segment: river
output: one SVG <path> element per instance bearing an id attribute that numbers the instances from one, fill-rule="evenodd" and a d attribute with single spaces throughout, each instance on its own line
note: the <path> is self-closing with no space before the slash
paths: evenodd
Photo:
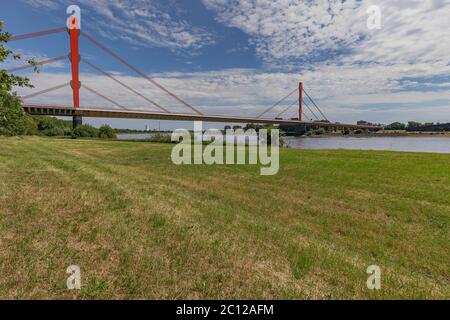
<path id="1" fill-rule="evenodd" d="M 339 149 L 350 150 L 375 150 L 390 151 L 413 152 L 446 153 L 450 154 L 450 137 L 284 137 L 286 145 L 292 148 L 309 149 L 322 149 L 335 150 Z"/>
<path id="2" fill-rule="evenodd" d="M 292 148 L 321 150 L 320 149 L 336 150 L 340 149 L 347 150 L 371 150 L 390 151 L 413 152 L 445 153 L 450 155 L 450 137 L 436 137 L 421 136 L 417 137 L 284 137 L 286 145 Z M 118 138 L 123 140 L 138 139 L 149 139 L 153 134 L 118 134 Z"/>
<path id="3" fill-rule="evenodd" d="M 140 140 L 149 139 L 155 134 L 147 133 L 121 133 L 116 135 L 119 140 Z"/>

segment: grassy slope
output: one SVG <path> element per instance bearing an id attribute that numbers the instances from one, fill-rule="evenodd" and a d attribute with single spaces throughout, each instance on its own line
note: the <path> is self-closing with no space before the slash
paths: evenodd
<path id="1" fill-rule="evenodd" d="M 170 160 L 171 145 L 130 142 L 113 142 L 32 138 L 0 138 L 0 298 L 9 298 L 363 298 L 450 298 L 449 243 L 450 209 L 450 156 L 380 152 L 282 150 L 280 174 L 272 177 L 261 177 L 258 166 L 174 166 Z M 79 294 L 65 290 L 66 269 L 71 263 L 81 266 L 83 288 Z M 382 290 L 376 292 L 366 289 L 366 267 L 372 264 L 382 266 Z"/>

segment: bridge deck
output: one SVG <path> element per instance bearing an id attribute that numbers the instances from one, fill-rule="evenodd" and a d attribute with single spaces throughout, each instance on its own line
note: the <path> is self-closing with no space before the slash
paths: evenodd
<path id="1" fill-rule="evenodd" d="M 149 119 L 166 120 L 189 121 L 227 122 L 228 123 L 252 123 L 271 124 L 294 125 L 310 126 L 329 127 L 354 128 L 378 130 L 383 128 L 382 127 L 371 125 L 362 125 L 309 121 L 289 120 L 261 118 L 241 117 L 220 115 L 203 115 L 191 114 L 169 113 L 164 113 L 149 111 L 123 110 L 96 109 L 94 108 L 83 108 L 77 109 L 69 107 L 45 105 L 23 105 L 23 109 L 28 113 L 32 115 L 67 116 L 76 116 L 100 118 L 113 118 L 136 119 Z"/>

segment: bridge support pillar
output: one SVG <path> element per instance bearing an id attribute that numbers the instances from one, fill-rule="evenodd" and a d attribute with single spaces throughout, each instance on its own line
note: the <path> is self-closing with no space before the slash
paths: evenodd
<path id="1" fill-rule="evenodd" d="M 79 26 L 79 22 L 76 17 L 71 17 L 70 23 L 68 27 L 69 28 L 70 42 L 70 46 L 71 50 L 69 55 L 71 63 L 72 69 L 72 78 L 71 85 L 73 93 L 73 106 L 75 110 L 80 109 L 80 101 L 79 92 L 80 88 L 79 73 L 79 62 L 80 58 L 79 53 L 79 37 L 80 33 Z M 75 130 L 78 126 L 82 125 L 82 116 L 75 112 L 72 120 L 73 130 Z"/>
<path id="2" fill-rule="evenodd" d="M 302 121 L 303 111 L 303 83 L 301 82 L 299 82 L 299 117 L 299 121 Z"/>
<path id="3" fill-rule="evenodd" d="M 74 115 L 73 118 L 73 129 L 75 129 L 79 126 L 82 125 L 82 116 L 78 115 Z"/>

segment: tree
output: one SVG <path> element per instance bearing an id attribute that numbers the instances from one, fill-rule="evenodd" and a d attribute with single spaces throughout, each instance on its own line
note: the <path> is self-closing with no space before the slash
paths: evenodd
<path id="1" fill-rule="evenodd" d="M 98 137 L 99 135 L 99 129 L 87 124 L 83 124 L 85 125 L 80 125 L 76 127 L 77 128 L 73 130 L 73 137 Z"/>
<path id="2" fill-rule="evenodd" d="M 409 121 L 407 126 L 406 129 L 408 131 L 414 131 L 414 130 L 419 128 L 423 125 L 421 123 L 412 121 Z"/>
<path id="3" fill-rule="evenodd" d="M 34 116 L 33 119 L 37 125 L 37 130 L 38 128 L 39 133 L 48 136 L 70 136 L 72 132 L 72 121 L 62 120 L 49 116 Z"/>
<path id="4" fill-rule="evenodd" d="M 33 87 L 28 78 L 8 74 L 6 70 L 2 69 L 4 70 L 0 70 L 0 90 L 4 90 L 10 93 L 13 86 L 24 87 Z M 11 37 L 11 34 L 3 31 L 4 22 L 0 20 L 0 62 L 3 62 L 7 60 L 10 55 L 14 61 L 22 60 L 20 54 L 16 54 L 11 50 L 5 47 L 5 45 Z M 40 72 L 34 59 L 30 59 L 26 61 L 34 67 L 35 72 Z"/>
<path id="5" fill-rule="evenodd" d="M 17 135 L 30 134 L 35 131 L 35 125 L 30 116 L 25 113 L 21 107 L 21 102 L 16 93 L 12 93 L 11 91 L 13 87 L 33 87 L 28 78 L 8 74 L 7 70 L 3 69 L 0 72 L 0 134 L 10 136 Z M 8 33 L 3 31 L 3 21 L 0 21 L 0 62 L 5 62 L 10 56 L 13 60 L 17 61 L 21 59 L 20 55 L 5 47 L 5 45 L 12 36 Z M 35 71 L 39 72 L 33 59 L 28 60 L 28 62 L 35 67 Z"/>
<path id="6" fill-rule="evenodd" d="M 99 129 L 99 137 L 103 139 L 112 139 L 116 138 L 116 135 L 113 129 L 108 125 L 102 125 Z"/>
<path id="7" fill-rule="evenodd" d="M 0 135 L 10 136 L 32 134 L 36 133 L 36 125 L 32 118 L 28 115 L 25 112 L 21 107 L 21 101 L 15 94 L 11 94 L 4 90 L 0 90 Z"/>
<path id="8" fill-rule="evenodd" d="M 385 125 L 385 130 L 405 130 L 406 127 L 405 124 L 399 122 L 395 122 L 390 124 L 386 126 Z"/>

